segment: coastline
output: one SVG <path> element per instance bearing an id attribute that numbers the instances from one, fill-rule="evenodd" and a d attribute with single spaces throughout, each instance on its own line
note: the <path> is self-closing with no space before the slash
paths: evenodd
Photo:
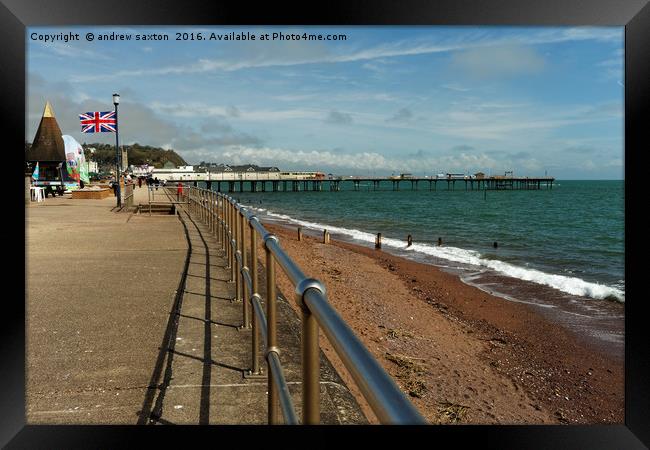
<path id="1" fill-rule="evenodd" d="M 307 274 L 323 281 L 327 287 L 329 300 L 358 336 L 431 423 L 518 424 L 571 424 L 624 423 L 624 359 L 615 357 L 600 348 L 589 345 L 527 304 L 508 301 L 465 283 L 457 276 L 433 266 L 413 261 L 378 250 L 332 239 L 328 246 L 320 239 L 304 234 L 302 243 L 297 241 L 296 227 L 265 223 L 265 227 L 279 236 L 282 246 Z M 322 348 L 356 396 L 360 397 L 353 382 L 321 333 Z M 282 292 L 291 292 L 292 288 L 284 277 L 278 277 Z M 360 403 L 368 416 L 369 407 L 361 398 Z"/>

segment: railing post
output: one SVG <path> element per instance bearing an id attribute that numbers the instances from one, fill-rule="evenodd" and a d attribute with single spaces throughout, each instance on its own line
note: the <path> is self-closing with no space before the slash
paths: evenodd
<path id="1" fill-rule="evenodd" d="M 222 207 L 223 211 L 224 229 L 223 231 L 224 235 L 224 241 L 223 243 L 224 247 L 224 251 L 228 252 L 228 196 L 225 194 L 223 194 L 222 201 Z"/>
<path id="2" fill-rule="evenodd" d="M 213 191 L 212 190 L 213 202 L 213 215 L 214 219 L 213 232 L 214 233 L 217 238 L 218 236 L 219 222 L 218 220 L 217 193 Z"/>
<path id="3" fill-rule="evenodd" d="M 257 243 L 256 232 L 252 226 L 252 225 L 249 221 L 250 245 L 251 258 L 250 269 L 250 274 L 252 282 L 252 291 L 250 295 L 251 300 L 254 294 L 258 294 L 258 279 L 257 272 L 258 268 L 257 257 Z M 252 354 L 251 375 L 260 375 L 259 358 L 259 334 L 257 317 L 251 303 L 252 323 Z"/>
<path id="4" fill-rule="evenodd" d="M 211 208 L 212 214 L 211 212 L 213 222 L 212 227 L 212 233 L 215 234 L 217 233 L 218 224 L 217 215 L 216 200 L 216 196 L 214 191 L 211 191 Z"/>
<path id="5" fill-rule="evenodd" d="M 245 224 L 246 220 L 244 216 L 244 211 L 240 208 L 238 212 L 239 222 L 239 236 L 241 256 L 241 267 L 240 269 L 241 273 L 240 278 L 242 287 L 243 319 L 243 328 L 247 329 L 250 328 L 249 310 L 248 305 L 248 300 L 250 293 L 247 293 L 247 287 L 243 272 L 246 267 L 247 270 L 246 245 L 246 229 Z"/>
<path id="6" fill-rule="evenodd" d="M 223 237 L 223 231 L 225 227 L 223 223 L 223 195 L 219 192 L 217 192 L 217 216 L 219 219 L 219 224 L 218 228 L 219 232 L 219 240 L 221 240 L 221 250 L 225 250 L 224 244 L 225 240 Z"/>
<path id="7" fill-rule="evenodd" d="M 278 393 L 275 386 L 270 362 L 268 359 L 269 351 L 273 350 L 277 348 L 276 308 L 276 300 L 277 296 L 276 291 L 275 261 L 273 256 L 266 244 L 268 239 L 277 238 L 270 236 L 265 239 L 266 271 L 266 283 L 267 299 L 266 303 L 267 311 L 267 347 L 265 355 L 267 362 L 268 386 L 267 385 L 268 395 L 268 424 L 278 424 L 278 399 Z"/>
<path id="8" fill-rule="evenodd" d="M 224 195 L 223 203 L 224 225 L 224 250 L 226 253 L 228 264 L 230 263 L 230 257 L 228 237 L 229 223 L 229 211 L 228 198 Z"/>
<path id="9" fill-rule="evenodd" d="M 302 364 L 302 393 L 303 397 L 302 422 L 305 425 L 312 425 L 320 423 L 320 390 L 319 381 L 320 375 L 319 358 L 318 323 L 307 307 L 303 302 L 302 295 L 298 300 L 302 310 L 302 335 L 301 342 Z"/>
<path id="10" fill-rule="evenodd" d="M 211 194 L 210 190 L 206 190 L 206 214 L 208 230 L 211 232 L 212 228 L 212 221 L 211 212 L 212 214 L 211 206 L 210 197 L 211 199 Z"/>
<path id="11" fill-rule="evenodd" d="M 227 251 L 226 246 L 226 224 L 225 219 L 226 221 L 225 212 L 225 195 L 220 193 L 219 194 L 220 201 L 221 225 L 221 233 L 222 249 L 225 253 Z"/>
<path id="12" fill-rule="evenodd" d="M 230 204 L 229 199 L 230 198 L 226 197 L 225 206 L 224 204 L 225 212 L 225 218 L 226 228 L 225 232 L 226 242 L 226 250 L 228 257 L 229 268 L 231 267 L 230 264 L 231 260 L 230 259 L 231 255 L 230 250 Z"/>
<path id="13" fill-rule="evenodd" d="M 242 299 L 241 282 L 242 278 L 241 273 L 242 266 L 237 261 L 236 255 L 240 252 L 240 244 L 241 236 L 239 236 L 239 212 L 237 209 L 236 205 L 233 204 L 233 230 L 235 242 L 234 251 L 235 252 L 234 263 L 233 265 L 236 266 L 235 275 L 236 290 L 236 294 L 235 301 L 239 301 Z"/>
<path id="14" fill-rule="evenodd" d="M 233 203 L 229 200 L 229 235 L 228 239 L 229 239 L 228 245 L 230 253 L 231 281 L 234 282 L 235 280 L 235 274 L 236 270 L 235 265 L 235 256 L 234 249 L 231 242 L 235 239 L 234 222 L 234 207 Z"/>
<path id="15" fill-rule="evenodd" d="M 210 204 L 210 215 L 211 221 L 210 232 L 214 234 L 215 224 L 215 219 L 214 214 L 215 216 L 214 199 L 214 193 L 211 189 L 209 192 Z"/>
<path id="16" fill-rule="evenodd" d="M 229 237 L 228 235 L 229 242 L 228 242 L 230 251 L 231 261 L 233 257 L 233 252 L 232 241 L 234 237 L 233 230 L 233 205 L 231 199 L 229 199 L 228 205 L 228 209 L 229 231 Z M 232 263 L 231 266 L 232 268 Z"/>

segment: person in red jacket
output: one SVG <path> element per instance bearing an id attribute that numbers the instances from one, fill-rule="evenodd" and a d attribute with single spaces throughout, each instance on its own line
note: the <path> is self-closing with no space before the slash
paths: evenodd
<path id="1" fill-rule="evenodd" d="M 177 187 L 177 201 L 180 201 L 183 194 L 183 186 L 181 182 L 178 182 Z"/>

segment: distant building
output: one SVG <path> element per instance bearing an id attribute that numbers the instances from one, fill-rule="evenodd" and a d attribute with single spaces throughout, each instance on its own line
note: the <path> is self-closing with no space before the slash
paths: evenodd
<path id="1" fill-rule="evenodd" d="M 236 165 L 217 164 L 209 166 L 210 172 L 235 172 L 240 173 L 263 172 L 280 172 L 280 169 L 276 167 L 263 167 L 252 164 Z"/>
<path id="2" fill-rule="evenodd" d="M 81 160 L 78 156 L 84 153 L 77 148 L 68 150 L 66 155 L 65 142 L 60 128 L 55 117 L 51 104 L 46 102 L 40 122 L 31 146 L 25 152 L 25 161 L 32 174 L 38 162 L 39 168 L 39 175 L 37 180 L 33 180 L 34 186 L 44 186 L 47 193 L 56 190 L 61 196 L 65 190 L 77 188 L 81 180 L 77 165 Z M 77 145 L 79 144 L 72 140 Z"/>
<path id="3" fill-rule="evenodd" d="M 89 173 L 93 172 L 94 173 L 98 173 L 99 171 L 98 163 L 95 161 L 90 161 L 88 160 L 86 161 L 88 170 Z"/>
<path id="4" fill-rule="evenodd" d="M 56 167 L 58 164 L 66 161 L 65 148 L 61 130 L 56 120 L 50 103 L 46 102 L 42 118 L 32 144 L 25 156 L 25 160 L 35 166 L 36 161 L 40 163 L 40 172 L 43 177 L 44 165 L 46 165 L 48 171 L 53 170 L 52 177 L 57 175 Z"/>
<path id="5" fill-rule="evenodd" d="M 446 178 L 451 179 L 465 179 L 465 174 L 463 173 L 447 173 L 446 176 Z"/>
<path id="6" fill-rule="evenodd" d="M 203 177 L 199 178 L 196 177 L 197 174 L 205 175 L 205 169 L 195 171 L 193 166 L 179 166 L 178 168 L 172 163 L 168 161 L 168 162 L 164 164 L 163 168 L 155 168 L 151 171 L 151 175 L 160 179 L 161 180 L 191 180 L 196 181 L 200 179 L 203 180 Z"/>
<path id="7" fill-rule="evenodd" d="M 280 170 L 279 168 L 272 166 L 274 167 L 259 167 L 258 166 L 257 171 L 262 172 L 279 172 Z"/>
<path id="8" fill-rule="evenodd" d="M 25 161 L 29 166 L 30 172 L 33 172 L 38 162 L 39 166 L 39 176 L 38 181 L 34 181 L 34 185 L 45 186 L 47 190 L 51 191 L 55 185 L 57 191 L 62 195 L 64 187 L 64 183 L 74 181 L 69 177 L 66 164 L 65 146 L 61 130 L 54 115 L 53 110 L 49 102 L 46 102 L 41 120 L 31 146 L 25 153 Z"/>
<path id="9" fill-rule="evenodd" d="M 474 174 L 474 177 L 478 179 L 482 179 L 485 178 L 485 174 L 482 172 L 478 172 Z"/>
<path id="10" fill-rule="evenodd" d="M 133 176 L 138 177 L 142 176 L 145 177 L 152 173 L 152 172 L 155 167 L 148 164 L 144 164 L 144 165 L 135 166 L 133 165 L 129 166 L 131 172 Z"/>

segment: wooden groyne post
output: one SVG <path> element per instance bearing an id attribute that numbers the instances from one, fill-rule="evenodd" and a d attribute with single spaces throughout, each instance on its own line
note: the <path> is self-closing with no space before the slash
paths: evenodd
<path id="1" fill-rule="evenodd" d="M 299 226 L 297 230 L 298 234 L 298 241 L 302 241 L 302 228 L 300 227 Z"/>
<path id="2" fill-rule="evenodd" d="M 377 249 L 381 249 L 381 233 L 377 233 L 377 234 L 375 242 L 375 248 Z"/>
<path id="3" fill-rule="evenodd" d="M 323 235 L 323 243 L 325 244 L 329 244 L 330 242 L 330 236 L 329 232 L 325 229 L 324 228 Z"/>

